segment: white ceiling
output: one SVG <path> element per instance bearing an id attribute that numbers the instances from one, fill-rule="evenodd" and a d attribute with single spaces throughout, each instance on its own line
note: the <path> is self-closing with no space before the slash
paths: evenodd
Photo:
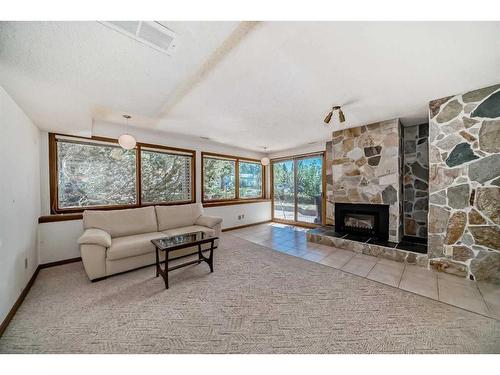
<path id="1" fill-rule="evenodd" d="M 218 142 L 258 151 L 264 146 L 274 152 L 326 139 L 339 127 L 335 120 L 327 127 L 322 121 L 332 104 L 342 104 L 347 120 L 343 127 L 351 127 L 396 117 L 401 117 L 406 125 L 426 120 L 428 100 L 500 82 L 500 22 L 272 22 L 250 23 L 226 22 L 162 22 L 178 34 L 177 48 L 172 57 L 155 51 L 96 22 L 0 22 L 0 82 L 39 127 L 46 130 L 88 135 L 93 121 L 120 122 L 122 113 L 131 113 L 133 126 L 196 136 L 206 136 Z"/>

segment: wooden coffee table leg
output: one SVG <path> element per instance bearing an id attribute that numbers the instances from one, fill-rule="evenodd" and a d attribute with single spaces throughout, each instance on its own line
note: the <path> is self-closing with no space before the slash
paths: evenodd
<path id="1" fill-rule="evenodd" d="M 210 268 L 210 272 L 213 272 L 213 260 L 214 244 L 214 240 L 212 240 L 211 243 L 211 245 L 209 259 L 208 263 Z"/>
<path id="2" fill-rule="evenodd" d="M 159 252 L 158 247 L 154 247 L 156 248 L 156 276 L 154 277 L 158 277 L 159 275 L 159 269 L 160 265 L 159 258 Z"/>
<path id="3" fill-rule="evenodd" d="M 168 267 L 169 259 L 169 250 L 165 251 L 165 268 L 164 277 L 165 285 L 166 289 L 169 289 L 168 275 L 168 271 L 169 265 Z"/>

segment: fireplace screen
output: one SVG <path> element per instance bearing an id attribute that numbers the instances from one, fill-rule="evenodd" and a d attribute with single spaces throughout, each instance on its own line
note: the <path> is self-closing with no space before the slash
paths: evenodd
<path id="1" fill-rule="evenodd" d="M 389 206 L 381 204 L 340 203 L 335 203 L 335 230 L 340 233 L 345 233 L 357 235 L 362 235 L 386 241 L 389 233 Z"/>
<path id="2" fill-rule="evenodd" d="M 353 214 L 349 213 L 344 216 L 344 225 L 347 227 L 364 230 L 370 230 L 374 229 L 375 225 L 375 218 L 373 215 L 359 214 Z"/>

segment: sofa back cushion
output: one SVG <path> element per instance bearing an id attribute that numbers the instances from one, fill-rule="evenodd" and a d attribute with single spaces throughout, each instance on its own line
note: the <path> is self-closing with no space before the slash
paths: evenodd
<path id="1" fill-rule="evenodd" d="M 91 210 L 84 211 L 83 216 L 83 223 L 84 229 L 93 228 L 101 229 L 109 233 L 113 237 L 118 237 L 153 232 L 157 232 L 157 224 L 155 210 L 154 206 L 149 207 L 118 210 L 95 211 Z"/>
<path id="2" fill-rule="evenodd" d="M 174 228 L 177 228 L 194 225 L 197 218 L 203 214 L 203 207 L 201 203 L 196 203 L 192 204 L 188 204 L 172 206 L 155 206 L 158 224 L 158 231 L 162 231 Z"/>

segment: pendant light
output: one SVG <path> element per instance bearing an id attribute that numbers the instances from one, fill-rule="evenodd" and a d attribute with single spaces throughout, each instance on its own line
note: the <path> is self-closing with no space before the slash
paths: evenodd
<path id="1" fill-rule="evenodd" d="M 269 165 L 270 161 L 271 160 L 267 157 L 263 157 L 261 160 L 261 164 L 264 166 L 265 166 Z M 266 152 L 267 148 L 268 147 L 264 147 L 264 152 Z"/>
<path id="2" fill-rule="evenodd" d="M 118 138 L 118 142 L 123 149 L 128 150 L 135 148 L 136 144 L 136 140 L 132 135 L 128 134 L 123 134 Z M 123 117 L 126 119 L 127 123 L 127 128 L 129 124 L 129 119 L 132 117 L 129 115 L 125 115 L 124 113 Z"/>

